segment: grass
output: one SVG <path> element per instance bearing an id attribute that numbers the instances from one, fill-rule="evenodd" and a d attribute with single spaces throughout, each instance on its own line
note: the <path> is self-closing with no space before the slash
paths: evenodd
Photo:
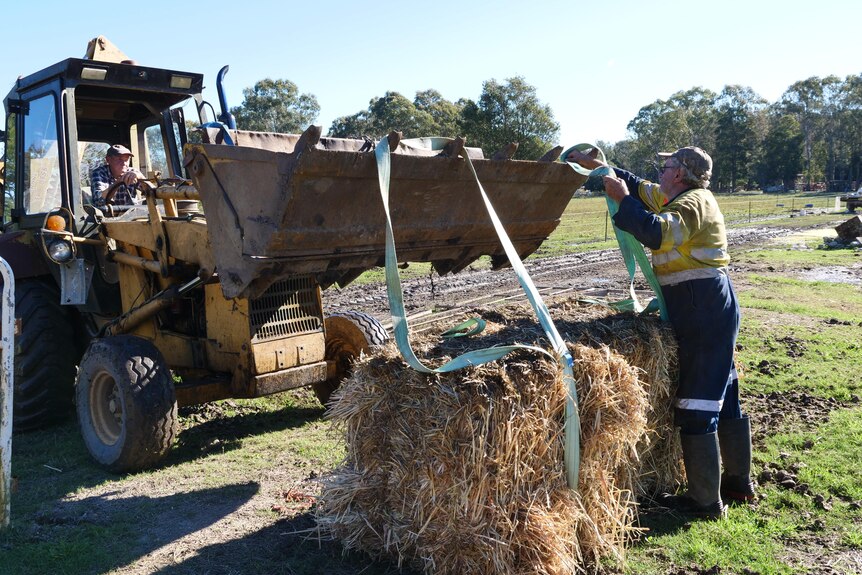
<path id="1" fill-rule="evenodd" d="M 809 281 L 792 278 L 757 275 L 751 275 L 748 279 L 753 288 L 745 290 L 740 297 L 741 304 L 747 307 L 781 313 L 789 313 L 816 318 L 849 322 L 857 321 L 862 311 L 862 292 L 847 284 L 823 281 Z"/>
<path id="2" fill-rule="evenodd" d="M 858 459 L 862 449 L 862 409 L 852 407 L 862 388 L 857 369 L 862 363 L 862 289 L 846 284 L 802 280 L 781 274 L 799 266 L 850 265 L 859 261 L 855 251 L 846 249 L 824 254 L 814 250 L 794 250 L 791 244 L 779 243 L 740 256 L 749 263 L 767 263 L 777 271 L 767 274 L 753 274 L 737 278 L 743 314 L 738 358 L 745 368 L 742 394 L 757 393 L 803 391 L 824 399 L 834 398 L 839 401 L 827 420 L 812 426 L 801 423 L 770 430 L 764 446 L 755 452 L 755 473 L 763 463 L 779 462 L 786 468 L 798 468 L 798 481 L 807 483 L 815 496 L 798 494 L 771 483 L 758 487 L 762 498 L 755 508 L 747 506 L 731 508 L 727 521 L 716 523 L 695 522 L 687 526 L 659 521 L 651 523 L 652 533 L 631 548 L 626 573 L 645 575 L 675 572 L 669 565 L 708 568 L 716 566 L 720 572 L 780 575 L 821 571 L 832 560 L 858 550 L 862 544 L 862 517 L 858 507 L 862 497 L 862 476 L 858 472 Z M 800 557 L 800 549 L 814 545 L 814 556 Z M 826 505 L 816 502 L 819 494 Z"/>
<path id="3" fill-rule="evenodd" d="M 0 571 L 3 575 L 107 573 L 138 561 L 143 556 L 222 519 L 261 495 L 263 479 L 279 468 L 292 471 L 284 476 L 281 488 L 302 487 L 301 478 L 324 474 L 344 458 L 344 447 L 322 418 L 323 410 L 308 389 L 259 399 L 224 401 L 182 410 L 180 441 L 159 469 L 120 477 L 101 470 L 91 461 L 73 421 L 41 432 L 16 435 L 13 442 L 12 474 L 18 478 L 18 488 L 12 499 L 12 527 L 0 533 Z M 264 556 L 248 559 L 258 566 L 253 572 L 281 573 L 280 560 Z M 329 567 L 340 564 L 338 556 L 327 563 Z M 199 571 L 213 571 L 210 566 Z"/>
<path id="4" fill-rule="evenodd" d="M 703 568 L 717 567 L 735 573 L 741 564 L 753 573 L 768 574 L 789 574 L 793 571 L 776 558 L 781 552 L 780 539 L 793 531 L 785 522 L 764 519 L 758 514 L 742 507 L 730 510 L 728 520 L 722 523 L 696 522 L 686 526 L 678 526 L 659 536 L 647 537 L 635 550 L 628 562 L 627 572 L 640 574 L 665 573 L 668 562 L 677 565 L 696 565 Z"/>

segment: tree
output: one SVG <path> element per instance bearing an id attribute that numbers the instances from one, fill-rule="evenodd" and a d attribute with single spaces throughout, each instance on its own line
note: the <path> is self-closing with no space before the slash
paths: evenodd
<path id="1" fill-rule="evenodd" d="M 334 137 L 357 138 L 367 137 L 377 140 L 394 130 L 401 132 L 404 138 L 435 136 L 453 137 L 457 135 L 457 121 L 460 109 L 457 105 L 445 99 L 436 90 L 430 89 L 418 92 L 412 102 L 398 92 L 386 92 L 384 96 L 372 99 L 367 110 L 361 111 L 353 115 L 337 118 L 330 127 L 329 134 Z"/>
<path id="2" fill-rule="evenodd" d="M 819 77 L 811 77 L 805 80 L 794 83 L 783 94 L 780 102 L 785 111 L 795 115 L 800 126 L 804 144 L 804 169 L 806 173 L 810 173 L 812 166 L 812 159 L 815 149 L 815 145 L 821 125 L 821 112 L 823 108 L 823 86 Z M 810 175 L 808 179 L 810 184 Z"/>
<path id="3" fill-rule="evenodd" d="M 267 78 L 257 82 L 253 88 L 243 89 L 244 101 L 240 106 L 231 109 L 239 128 L 248 130 L 287 133 L 300 133 L 315 121 L 320 111 L 320 107 L 315 96 L 310 94 L 300 94 L 297 85 L 286 79 L 274 80 Z"/>
<path id="4" fill-rule="evenodd" d="M 781 113 L 780 107 L 774 107 L 769 123 L 769 131 L 763 142 L 763 151 L 758 172 L 758 178 L 762 187 L 779 180 L 783 182 L 786 188 L 795 181 L 796 175 L 800 172 L 803 163 L 804 135 L 798 120 L 794 115 Z"/>
<path id="5" fill-rule="evenodd" d="M 463 102 L 453 103 L 447 100 L 436 90 L 429 89 L 416 93 L 413 103 L 417 110 L 428 113 L 431 117 L 433 122 L 429 135 L 452 137 L 459 135 L 458 121 L 463 107 Z"/>
<path id="6" fill-rule="evenodd" d="M 714 149 L 712 153 L 714 162 L 713 179 L 713 189 L 733 191 L 737 186 L 738 180 L 748 180 L 749 168 L 758 146 L 758 126 L 767 102 L 750 88 L 736 85 L 727 85 L 716 100 L 717 112 L 717 119 Z"/>
<path id="7" fill-rule="evenodd" d="M 716 94 L 704 88 L 696 87 L 687 91 L 674 93 L 668 100 L 658 100 L 642 108 L 627 127 L 636 137 L 630 156 L 633 171 L 655 177 L 657 168 L 656 156 L 657 152 L 674 150 L 686 146 L 698 146 L 709 151 L 714 145 L 716 113 L 714 105 Z"/>
<path id="8" fill-rule="evenodd" d="M 846 144 L 845 160 L 847 164 L 848 176 L 855 190 L 862 182 L 862 75 L 848 76 L 845 80 L 843 88 L 843 108 L 841 116 L 841 133 L 842 139 Z"/>
<path id="9" fill-rule="evenodd" d="M 483 89 L 478 101 L 464 100 L 461 113 L 460 128 L 469 145 L 482 147 L 488 156 L 512 142 L 516 142 L 520 145 L 514 158 L 536 160 L 558 143 L 559 131 L 559 124 L 555 121 L 550 107 L 540 102 L 536 94 L 536 90 L 521 77 L 514 77 L 507 80 L 502 84 L 493 79 L 483 83 Z"/>

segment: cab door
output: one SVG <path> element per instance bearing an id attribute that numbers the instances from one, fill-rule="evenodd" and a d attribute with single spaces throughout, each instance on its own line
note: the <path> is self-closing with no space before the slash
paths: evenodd
<path id="1" fill-rule="evenodd" d="M 54 81 L 21 95 L 21 99 L 10 102 L 10 128 L 14 125 L 14 156 L 7 155 L 6 173 L 7 185 L 11 184 L 14 195 L 14 207 L 10 219 L 21 228 L 28 229 L 40 227 L 46 213 L 59 206 L 69 206 L 68 191 L 66 143 L 61 121 L 61 108 L 59 100 L 59 82 Z"/>

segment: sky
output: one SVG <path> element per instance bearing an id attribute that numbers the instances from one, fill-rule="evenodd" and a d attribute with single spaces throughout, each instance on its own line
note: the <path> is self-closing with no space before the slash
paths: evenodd
<path id="1" fill-rule="evenodd" d="M 205 74 L 204 98 L 218 107 L 215 79 L 221 66 L 230 65 L 225 84 L 229 107 L 242 104 L 242 91 L 264 78 L 287 79 L 318 100 L 322 110 L 316 122 L 327 132 L 335 118 L 367 110 L 370 100 L 394 90 L 412 100 L 418 90 L 435 89 L 451 102 L 462 98 L 479 99 L 484 81 L 522 76 L 560 124 L 560 143 L 566 147 L 583 142 L 614 142 L 627 138 L 627 125 L 643 106 L 697 86 L 720 92 L 727 84 L 746 86 L 773 103 L 794 83 L 810 77 L 862 75 L 862 3 L 858 0 L 730 0 L 698 2 L 672 0 L 532 1 L 435 0 L 423 2 L 380 0 L 376 2 L 263 0 L 193 3 L 159 0 L 137 3 L 43 0 L 36 2 L 10 2 L 3 10 L 5 55 L 0 61 L 0 81 L 11 88 L 17 76 L 29 74 L 69 57 L 83 57 L 88 41 L 101 34 L 143 65 Z"/>

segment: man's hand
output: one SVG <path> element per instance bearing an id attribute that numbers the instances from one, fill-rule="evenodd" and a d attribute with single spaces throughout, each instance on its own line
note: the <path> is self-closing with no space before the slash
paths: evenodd
<path id="1" fill-rule="evenodd" d="M 603 182 L 606 195 L 612 199 L 618 204 L 629 194 L 626 184 L 614 175 L 603 176 Z"/>
<path id="2" fill-rule="evenodd" d="M 602 166 L 606 166 L 606 164 L 596 159 L 598 155 L 598 148 L 591 148 L 587 154 L 573 149 L 568 155 L 566 159 L 568 161 L 577 163 L 586 168 L 590 169 L 594 169 Z"/>
<path id="3" fill-rule="evenodd" d="M 139 180 L 143 180 L 144 178 L 143 174 L 137 170 L 131 169 L 124 173 L 121 179 L 123 184 L 130 186 L 134 186 Z"/>

